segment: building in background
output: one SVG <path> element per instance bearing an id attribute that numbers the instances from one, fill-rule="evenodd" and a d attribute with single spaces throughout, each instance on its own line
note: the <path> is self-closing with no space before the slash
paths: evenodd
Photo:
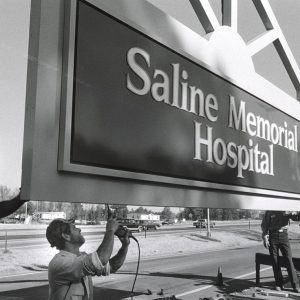
<path id="1" fill-rule="evenodd" d="M 138 213 L 132 212 L 134 213 L 128 213 L 127 216 L 128 219 L 132 219 L 145 220 L 156 221 L 160 221 L 160 215 L 151 213 L 149 214 Z"/>

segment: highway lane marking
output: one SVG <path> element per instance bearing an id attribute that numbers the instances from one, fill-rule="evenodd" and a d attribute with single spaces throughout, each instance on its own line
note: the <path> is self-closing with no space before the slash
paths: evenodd
<path id="1" fill-rule="evenodd" d="M 244 278 L 245 277 L 256 274 L 255 270 L 254 272 L 250 272 L 250 273 L 239 276 L 228 280 L 224 281 L 225 283 L 233 281 L 236 279 Z M 262 269 L 261 268 L 260 272 L 263 272 L 267 270 L 272 269 L 272 267 L 267 267 Z"/>
<path id="2" fill-rule="evenodd" d="M 204 287 L 189 291 L 181 294 L 175 295 L 176 299 L 178 297 L 181 297 L 191 294 L 207 289 L 208 289 L 214 286 L 215 285 L 206 285 L 208 286 L 204 286 Z"/>
<path id="3" fill-rule="evenodd" d="M 214 287 L 214 285 L 207 285 L 197 289 L 191 290 L 187 292 L 176 295 L 175 296 L 179 298 L 180 297 L 181 297 L 195 293 L 201 291 L 208 289 L 212 287 Z M 248 276 L 256 274 L 256 272 L 249 272 L 251 273 L 244 274 L 240 276 L 224 281 L 224 283 L 227 283 L 233 281 L 237 279 L 243 278 Z M 261 269 L 260 272 L 263 272 L 267 270 L 272 269 L 272 267 L 266 267 L 268 268 Z"/>

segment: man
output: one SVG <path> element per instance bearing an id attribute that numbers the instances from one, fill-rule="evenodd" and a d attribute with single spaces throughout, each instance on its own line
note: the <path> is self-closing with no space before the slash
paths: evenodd
<path id="1" fill-rule="evenodd" d="M 118 228 L 119 224 L 116 218 L 110 217 L 107 222 L 105 235 L 102 242 L 96 251 L 90 254 L 80 252 L 79 248 L 84 244 L 85 240 L 81 233 L 81 230 L 74 225 L 74 220 L 56 219 L 51 222 L 47 228 L 46 235 L 51 247 L 56 247 L 60 252 L 56 254 L 49 264 L 48 274 L 49 284 L 49 300 L 93 300 L 93 288 L 91 276 L 95 276 L 108 275 L 117 271 L 123 264 L 127 254 L 129 243 L 129 232 L 126 232 L 124 237 L 119 238 L 122 244 L 118 252 L 114 257 L 110 258 L 112 253 L 114 242 L 114 234 Z"/>
<path id="2" fill-rule="evenodd" d="M 20 191 L 18 195 L 17 195 L 13 198 L 9 200 L 1 201 L 0 204 L 0 218 L 3 218 L 11 214 L 24 204 L 28 200 L 21 200 L 20 197 Z"/>
<path id="3" fill-rule="evenodd" d="M 262 232 L 262 236 L 264 245 L 269 251 L 270 255 L 272 259 L 272 264 L 275 280 L 275 289 L 279 291 L 283 289 L 283 279 L 281 269 L 278 262 L 279 250 L 281 251 L 283 257 L 286 257 L 288 262 L 287 269 L 290 281 L 294 292 L 300 293 L 299 283 L 293 263 L 292 258 L 292 254 L 290 245 L 288 237 L 288 226 L 290 219 L 295 220 L 299 220 L 299 214 L 294 212 L 274 211 L 266 211 L 261 224 Z"/>

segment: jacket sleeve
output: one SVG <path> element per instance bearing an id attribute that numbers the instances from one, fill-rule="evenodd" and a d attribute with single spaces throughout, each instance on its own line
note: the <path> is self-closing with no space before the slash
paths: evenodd
<path id="1" fill-rule="evenodd" d="M 269 234 L 269 216 L 268 212 L 266 212 L 262 220 L 261 226 L 262 232 L 262 238 L 266 237 L 265 236 Z"/>
<path id="2" fill-rule="evenodd" d="M 23 205 L 26 201 L 20 200 L 20 194 L 9 200 L 3 201 L 0 202 L 0 218 L 6 217 L 16 211 L 19 207 Z"/>

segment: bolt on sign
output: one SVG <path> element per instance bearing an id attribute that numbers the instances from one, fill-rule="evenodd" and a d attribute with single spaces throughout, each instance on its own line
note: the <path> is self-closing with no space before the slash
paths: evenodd
<path id="1" fill-rule="evenodd" d="M 299 160 L 298 144 L 299 136 L 299 121 L 253 93 L 214 72 L 204 64 L 148 34 L 132 23 L 120 18 L 90 1 L 71 1 L 68 39 L 64 46 L 62 101 L 60 115 L 60 131 L 58 175 L 72 174 L 74 181 L 77 174 L 118 183 L 131 182 L 153 187 L 152 194 L 160 187 L 176 188 L 193 191 L 222 191 L 234 195 L 250 195 L 256 197 L 271 197 L 297 199 L 300 192 L 298 164 Z M 186 193 L 174 206 L 200 205 L 200 202 L 189 203 Z M 210 206 L 227 207 L 218 201 Z M 133 199 L 132 204 L 145 203 Z M 171 199 L 167 205 L 173 204 Z"/>

